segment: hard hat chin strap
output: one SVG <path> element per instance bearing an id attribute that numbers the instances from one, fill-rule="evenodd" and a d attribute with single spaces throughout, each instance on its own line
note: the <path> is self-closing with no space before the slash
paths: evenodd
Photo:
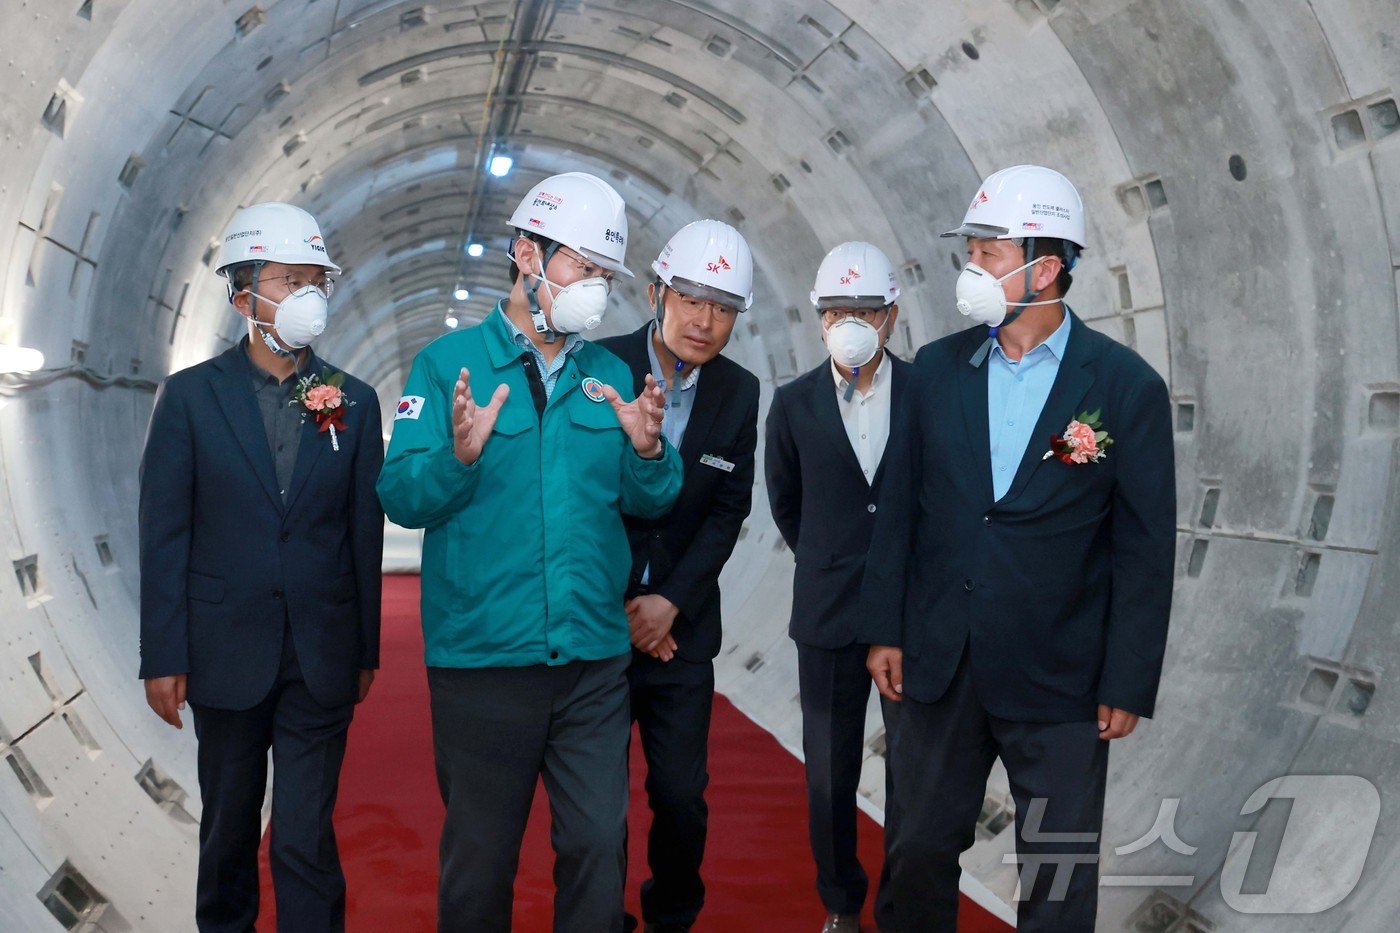
<path id="1" fill-rule="evenodd" d="M 1033 290 L 1033 268 L 1038 260 L 1034 255 L 1035 238 L 1029 237 L 1024 241 L 1025 275 L 1023 300 L 1016 302 L 1007 302 L 1007 306 L 1011 309 L 1000 324 L 988 327 L 988 337 L 969 360 L 972 366 L 979 367 L 985 360 L 995 342 L 1000 329 L 1014 323 L 1028 307 L 1058 304 L 1060 299 L 1040 301 L 1036 300 L 1042 290 Z"/>
<path id="2" fill-rule="evenodd" d="M 1033 280 L 1035 237 L 1027 237 L 1024 241 L 1024 251 L 1023 256 L 1025 263 L 1023 297 L 1021 301 L 1014 303 L 1008 302 L 1008 307 L 1012 309 L 1000 325 L 989 329 L 990 335 L 994 338 L 999 327 L 1007 326 L 1019 318 L 1027 307 L 1042 304 L 1050 304 L 1055 302 L 1039 302 L 1035 300 L 1040 293 L 1032 288 Z"/>
<path id="3" fill-rule="evenodd" d="M 292 358 L 296 357 L 295 351 L 288 350 L 282 347 L 268 331 L 276 325 L 265 324 L 257 319 L 257 300 L 261 297 L 257 293 L 261 269 L 264 261 L 254 261 L 252 282 L 248 290 L 250 299 L 250 320 L 262 341 L 269 350 L 278 356 Z"/>
<path id="4" fill-rule="evenodd" d="M 655 283 L 654 311 L 658 338 L 662 346 L 676 360 L 671 381 L 672 385 L 667 385 L 667 407 L 673 408 L 679 406 L 680 402 L 679 390 L 680 374 L 685 365 L 679 356 L 666 342 L 664 331 L 664 303 L 665 291 L 669 286 L 658 276 Z"/>
<path id="5" fill-rule="evenodd" d="M 538 302 L 537 293 L 541 283 L 545 281 L 545 272 L 549 263 L 561 245 L 557 242 L 553 242 L 541 252 L 537 241 L 531 239 L 541 260 L 539 276 L 534 276 L 521 270 L 526 277 L 525 291 L 531 312 L 531 320 L 536 332 L 545 335 L 546 343 L 553 343 L 558 336 L 549 326 L 545 315 Z M 511 260 L 516 261 L 512 251 Z"/>

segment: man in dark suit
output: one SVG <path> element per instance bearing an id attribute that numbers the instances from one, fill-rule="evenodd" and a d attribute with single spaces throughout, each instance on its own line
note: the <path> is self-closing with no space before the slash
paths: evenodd
<path id="1" fill-rule="evenodd" d="M 653 818 L 648 841 L 649 878 L 641 887 L 641 904 L 647 931 L 688 931 L 703 906 L 704 888 L 700 873 L 707 831 L 707 746 L 714 691 L 713 661 L 723 640 L 718 576 L 731 554 L 751 507 L 759 386 L 756 376 L 721 355 L 737 319 L 752 300 L 752 259 L 746 242 L 734 228 L 715 220 L 691 223 L 672 237 L 652 267 L 657 277 L 647 290 L 656 318 L 634 333 L 599 341 L 630 366 L 638 393 L 651 375 L 666 391 L 667 403 L 663 432 L 680 453 L 685 469 L 683 489 L 669 514 L 656 520 L 624 516 L 633 559 L 626 604 L 634 648 L 628 673 L 632 708 L 647 765 L 646 789 Z"/>
<path id="2" fill-rule="evenodd" d="M 314 218 L 292 205 L 266 202 L 236 213 L 225 238 L 218 270 L 230 279 L 230 300 L 249 321 L 247 337 L 221 355 L 167 377 L 156 396 L 140 471 L 141 675 L 152 710 L 178 729 L 186 700 L 193 709 L 202 807 L 195 921 L 200 931 L 251 931 L 259 911 L 258 853 L 269 746 L 276 772 L 272 806 L 271 862 L 280 931 L 327 931 L 344 929 L 345 889 L 331 822 L 353 706 L 365 698 L 378 665 L 383 517 L 374 488 L 384 454 L 379 404 L 373 388 L 330 367 L 308 348 L 324 328 L 331 264 Z M 305 402 L 298 394 L 315 377 Z"/>
<path id="3" fill-rule="evenodd" d="M 918 352 L 893 483 L 904 487 L 911 509 L 882 514 L 875 532 L 865 590 L 871 674 L 899 711 L 892 752 L 898 796 L 891 852 L 897 930 L 952 930 L 956 928 L 960 853 L 972 844 L 988 773 L 996 756 L 1006 767 L 1014 802 L 1021 884 L 1018 930 L 1092 930 L 1095 922 L 1099 849 L 1109 745 L 1153 712 L 1166 638 L 1173 579 L 1175 516 L 1173 448 L 1164 380 L 1133 351 L 1086 327 L 1061 301 L 1084 239 L 1083 205 L 1070 181 L 1051 169 L 1019 165 L 988 178 L 954 236 L 968 237 L 968 259 L 958 283 L 958 308 L 980 325 L 937 341 Z"/>
<path id="4" fill-rule="evenodd" d="M 765 468 L 770 505 L 776 525 L 796 557 L 790 635 L 797 645 L 804 756 L 809 800 L 809 833 L 816 866 L 818 894 L 828 913 L 822 933 L 856 933 L 869 882 L 857 856 L 857 794 L 865 747 L 866 712 L 872 688 L 865 666 L 869 645 L 860 638 L 859 591 L 872 529 L 880 509 L 907 509 L 907 503 L 891 501 L 885 487 L 885 449 L 904 401 L 909 365 L 883 349 L 898 319 L 898 289 L 889 259 L 873 245 L 857 241 L 838 245 L 822 260 L 812 294 L 831 359 L 776 391 L 767 420 Z M 889 909 L 887 872 L 882 872 L 876 907 L 876 921 L 885 922 Z M 891 785 L 886 774 L 887 813 Z"/>

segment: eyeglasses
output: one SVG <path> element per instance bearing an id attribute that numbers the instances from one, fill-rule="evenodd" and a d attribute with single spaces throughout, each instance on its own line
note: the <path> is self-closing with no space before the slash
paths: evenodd
<path id="1" fill-rule="evenodd" d="M 317 275 L 307 276 L 301 273 L 289 273 L 285 274 L 263 277 L 260 281 L 267 282 L 282 281 L 289 294 L 293 294 L 301 290 L 309 285 L 321 291 L 329 298 L 334 289 L 335 281 L 330 275 L 324 273 Z"/>
<path id="2" fill-rule="evenodd" d="M 561 247 L 559 253 L 571 262 L 579 272 L 580 279 L 597 277 L 602 278 L 605 282 L 609 293 L 611 293 L 616 283 L 614 273 L 583 257 Z"/>
<path id="3" fill-rule="evenodd" d="M 680 311 L 688 316 L 694 316 L 708 308 L 711 314 L 719 318 L 731 317 L 736 313 L 736 309 L 712 300 L 689 296 L 675 291 Z"/>
<path id="4" fill-rule="evenodd" d="M 821 310 L 820 314 L 824 324 L 833 324 L 852 316 L 866 323 L 873 323 L 882 315 L 887 313 L 888 308 L 846 308 L 832 307 Z"/>

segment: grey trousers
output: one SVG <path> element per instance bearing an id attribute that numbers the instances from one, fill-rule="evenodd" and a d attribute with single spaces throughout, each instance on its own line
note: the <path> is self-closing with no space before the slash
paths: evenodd
<path id="1" fill-rule="evenodd" d="M 617 933 L 622 930 L 628 781 L 627 754 L 630 724 L 626 671 L 629 654 L 614 659 L 522 668 L 428 669 L 437 778 L 446 813 L 440 845 L 439 931 L 509 932 L 521 843 L 538 779 L 543 779 L 552 815 L 551 839 L 555 855 L 555 933 Z"/>

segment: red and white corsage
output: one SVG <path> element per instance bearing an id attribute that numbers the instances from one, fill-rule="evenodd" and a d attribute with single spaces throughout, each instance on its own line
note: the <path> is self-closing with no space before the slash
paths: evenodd
<path id="1" fill-rule="evenodd" d="M 1052 435 L 1050 439 L 1051 449 L 1043 455 L 1042 460 L 1056 457 L 1066 464 L 1079 464 L 1096 462 L 1107 456 L 1107 448 L 1115 442 L 1101 426 L 1101 408 L 1092 412 L 1082 413 L 1070 422 L 1062 435 Z"/>
<path id="2" fill-rule="evenodd" d="M 293 393 L 294 399 L 290 404 L 302 404 L 315 419 L 318 425 L 318 432 L 329 431 L 333 450 L 339 452 L 337 431 L 347 430 L 343 418 L 348 407 L 353 406 L 357 403 L 347 398 L 342 389 L 346 374 L 339 372 L 327 372 L 320 376 L 314 374 L 300 378 Z M 303 414 L 304 421 L 308 414 Z"/>

